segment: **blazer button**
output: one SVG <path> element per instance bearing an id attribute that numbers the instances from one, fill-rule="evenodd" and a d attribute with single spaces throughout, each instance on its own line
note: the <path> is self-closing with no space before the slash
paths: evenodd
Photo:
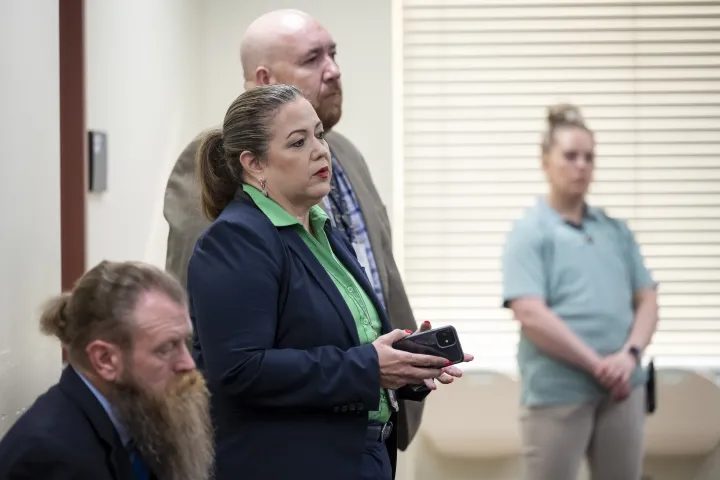
<path id="1" fill-rule="evenodd" d="M 358 403 L 357 406 L 358 411 L 360 411 L 364 410 L 364 406 L 363 403 Z"/>
<path id="2" fill-rule="evenodd" d="M 357 406 L 353 403 L 348 406 L 350 411 L 355 411 L 356 407 Z"/>
<path id="3" fill-rule="evenodd" d="M 334 414 L 335 413 L 338 413 L 340 410 L 341 409 L 337 406 L 336 405 L 333 409 Z"/>
<path id="4" fill-rule="evenodd" d="M 344 413 L 348 411 L 348 407 L 347 405 L 343 405 L 341 411 L 342 409 L 343 414 Z"/>

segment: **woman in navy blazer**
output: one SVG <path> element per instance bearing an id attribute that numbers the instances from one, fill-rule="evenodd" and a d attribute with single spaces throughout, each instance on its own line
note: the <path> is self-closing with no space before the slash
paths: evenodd
<path id="1" fill-rule="evenodd" d="M 321 124 L 312 106 L 295 87 L 271 84 L 246 91 L 229 107 L 222 130 L 207 132 L 197 153 L 205 214 L 214 222 L 198 241 L 188 267 L 188 289 L 195 334 L 193 350 L 197 364 L 207 377 L 216 432 L 216 480 L 249 480 L 390 480 L 394 475 L 396 449 L 392 426 L 397 408 L 396 396 L 421 401 L 434 386 L 434 378 L 445 384 L 461 374 L 455 366 L 448 367 L 445 359 L 394 350 L 391 344 L 411 332 L 390 331 L 388 318 L 350 246 L 336 233 L 318 203 L 329 191 L 331 161 Z"/>

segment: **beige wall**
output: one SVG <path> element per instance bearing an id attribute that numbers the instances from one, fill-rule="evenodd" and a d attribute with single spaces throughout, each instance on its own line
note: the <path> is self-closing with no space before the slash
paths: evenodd
<path id="1" fill-rule="evenodd" d="M 58 292 L 60 287 L 59 126 L 59 81 L 58 2 L 54 0 L 3 0 L 0 4 L 0 143 L 2 150 L 0 161 L 0 300 L 0 437 L 29 404 L 55 380 L 60 370 L 60 350 L 54 342 L 41 336 L 38 329 L 39 306 L 47 297 Z"/>

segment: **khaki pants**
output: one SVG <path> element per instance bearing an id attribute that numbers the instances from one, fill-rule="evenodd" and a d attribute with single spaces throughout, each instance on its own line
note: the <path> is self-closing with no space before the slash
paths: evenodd
<path id="1" fill-rule="evenodd" d="M 643 450 L 643 435 L 645 416 L 645 386 L 635 389 L 625 401 L 616 403 L 609 400 L 583 404 L 526 408 L 522 414 L 521 423 L 524 447 L 524 480 L 577 480 L 582 460 L 587 455 L 592 480 L 640 480 L 642 472 Z"/>

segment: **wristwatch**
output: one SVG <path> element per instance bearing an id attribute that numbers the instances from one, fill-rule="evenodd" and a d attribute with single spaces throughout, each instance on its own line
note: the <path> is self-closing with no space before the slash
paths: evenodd
<path id="1" fill-rule="evenodd" d="M 628 352 L 632 355 L 635 360 L 637 365 L 640 365 L 641 361 L 642 353 L 641 349 L 636 346 L 632 345 L 628 347 Z"/>

